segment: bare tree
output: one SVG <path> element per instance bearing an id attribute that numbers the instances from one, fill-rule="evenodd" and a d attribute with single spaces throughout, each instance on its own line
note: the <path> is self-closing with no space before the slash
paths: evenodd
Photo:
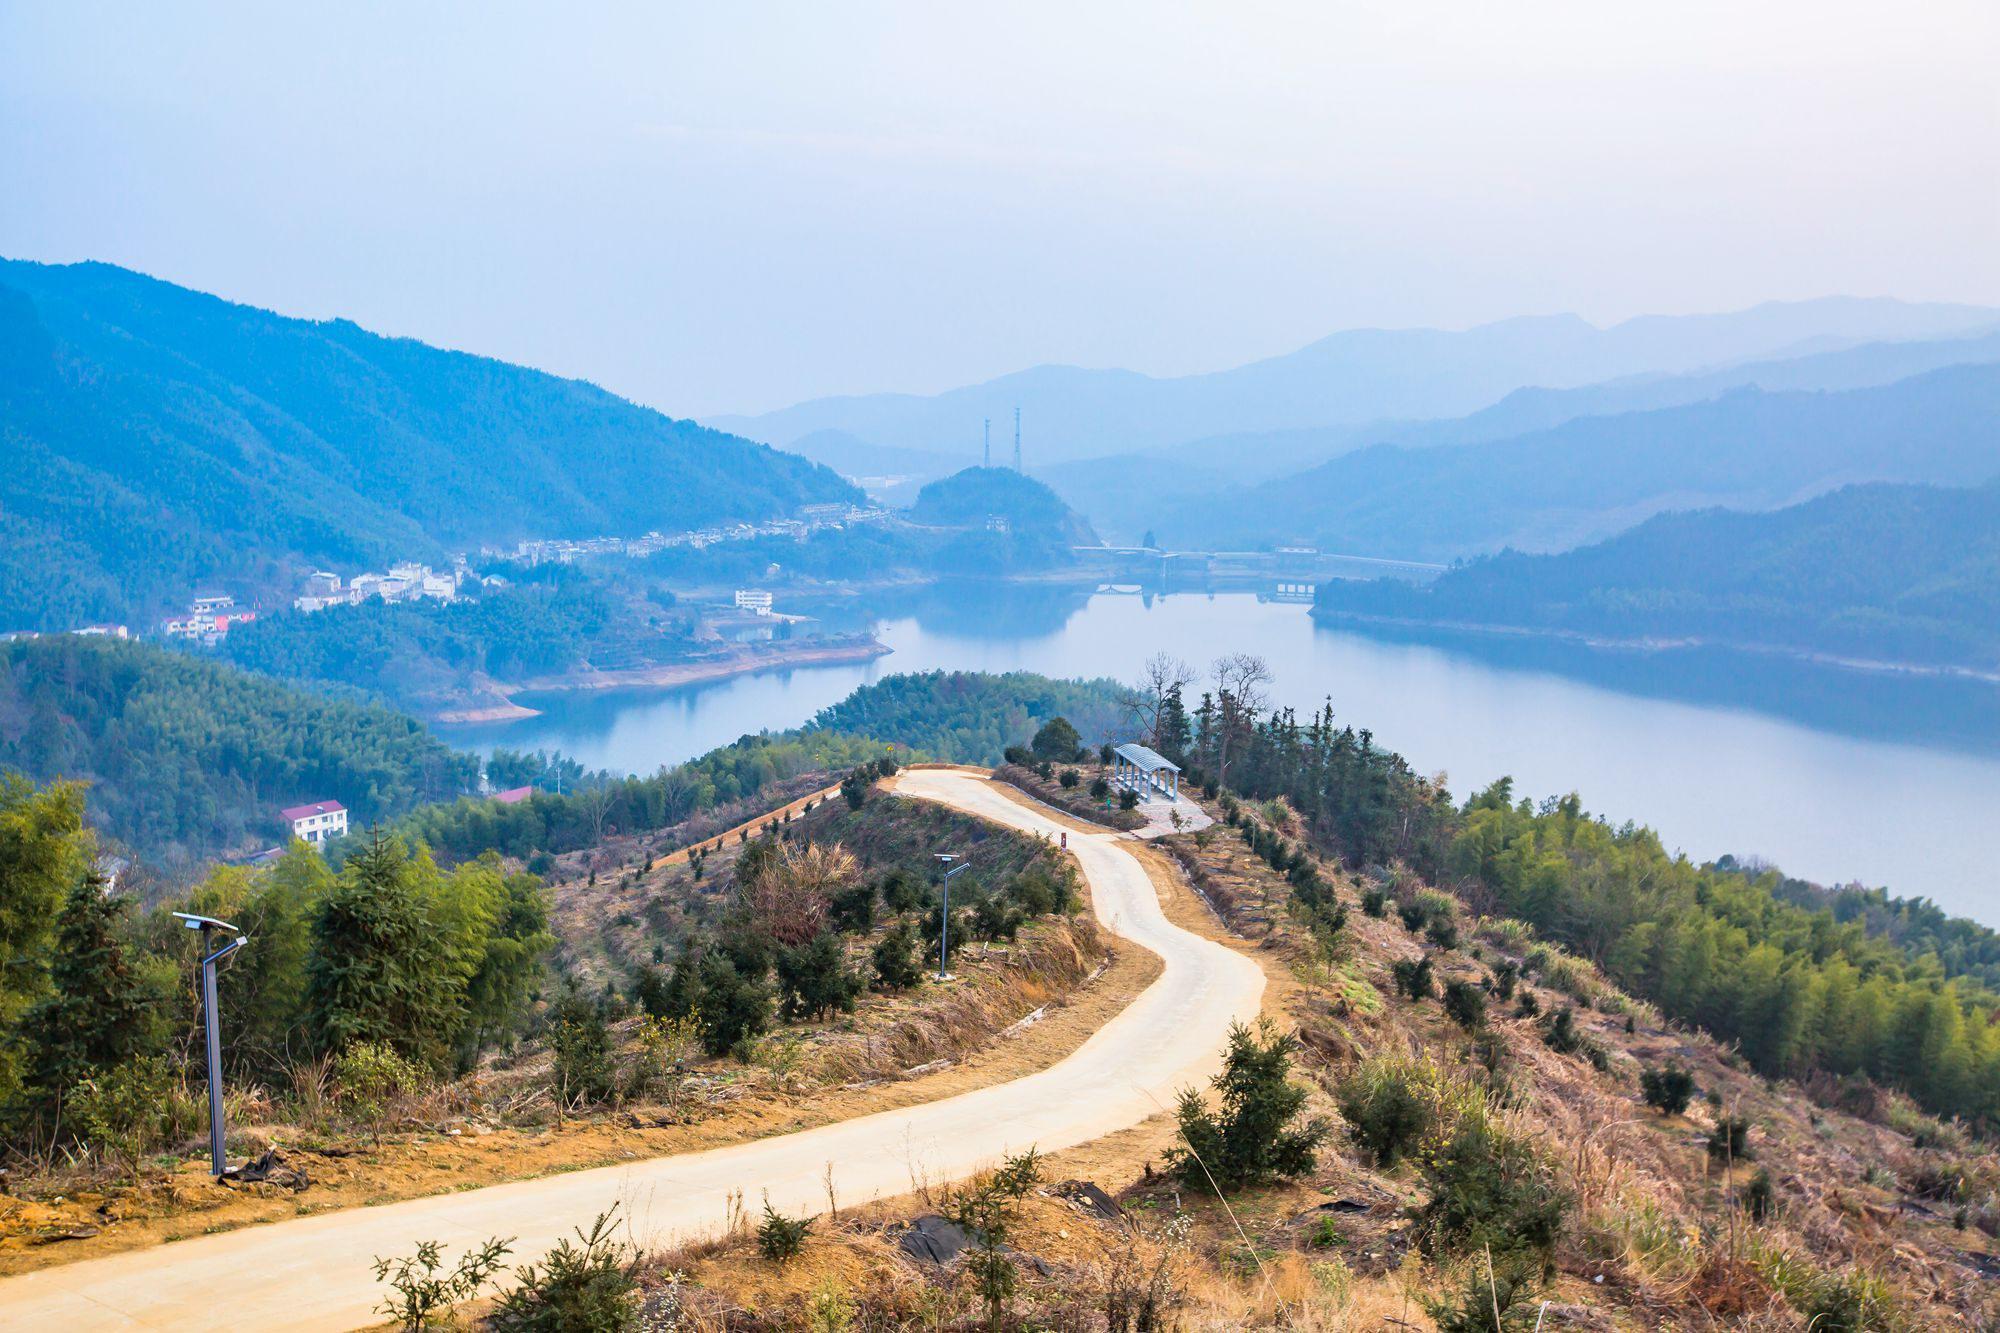
<path id="1" fill-rule="evenodd" d="M 1211 665 L 1211 677 L 1215 685 L 1218 713 L 1217 782 L 1226 782 L 1229 763 L 1239 735 L 1246 735 L 1255 724 L 1256 717 L 1269 706 L 1267 687 L 1273 676 L 1268 662 L 1259 655 L 1237 651 L 1217 657 Z"/>
<path id="2" fill-rule="evenodd" d="M 585 814 L 592 826 L 594 844 L 603 840 L 606 820 L 614 795 L 610 781 L 606 777 L 577 792 Z"/>
<path id="3" fill-rule="evenodd" d="M 854 884 L 860 876 L 859 862 L 838 843 L 829 845 L 783 842 L 738 891 L 757 926 L 783 947 L 795 947 L 811 940 L 824 929 L 832 895 Z"/>
<path id="4" fill-rule="evenodd" d="M 1141 677 L 1133 696 L 1137 722 L 1151 743 L 1158 745 L 1162 718 L 1169 698 L 1176 689 L 1184 690 L 1198 678 L 1195 669 L 1183 659 L 1163 651 L 1148 658 L 1141 668 Z"/>
<path id="5" fill-rule="evenodd" d="M 1257 654 L 1238 652 L 1217 657 L 1211 667 L 1211 675 L 1218 692 L 1228 691 L 1246 712 L 1261 712 L 1269 705 L 1266 688 L 1272 679 L 1272 672 L 1267 660 Z"/>
<path id="6" fill-rule="evenodd" d="M 663 822 L 670 825 L 677 823 L 691 813 L 695 804 L 696 787 L 685 766 L 668 767 L 662 766 L 657 777 L 663 805 Z"/>

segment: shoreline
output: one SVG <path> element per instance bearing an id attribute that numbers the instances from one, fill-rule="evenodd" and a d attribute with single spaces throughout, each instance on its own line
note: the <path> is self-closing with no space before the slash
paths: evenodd
<path id="1" fill-rule="evenodd" d="M 605 671 L 578 671 L 493 687 L 503 703 L 439 710 L 429 716 L 438 725 L 509 723 L 539 716 L 541 711 L 515 702 L 513 695 L 600 691 L 666 689 L 782 668 L 870 661 L 893 652 L 885 645 L 870 637 L 866 640 L 829 643 L 811 639 L 794 647 L 766 649 L 744 646 L 723 656 L 637 668 Z"/>
<path id="2" fill-rule="evenodd" d="M 1656 653 L 1695 649 L 1719 650 L 1776 658 L 1875 675 L 1961 680 L 1988 685 L 2000 685 L 2000 673 L 1968 667 L 1855 658 L 1774 644 L 1747 643 L 1688 636 L 1665 638 L 1618 638 L 1565 629 L 1529 627 L 1503 624 L 1384 616 L 1341 611 L 1324 611 L 1315 606 L 1308 613 L 1315 623 L 1327 625 L 1382 626 L 1506 638 L 1554 641 L 1597 650 Z"/>

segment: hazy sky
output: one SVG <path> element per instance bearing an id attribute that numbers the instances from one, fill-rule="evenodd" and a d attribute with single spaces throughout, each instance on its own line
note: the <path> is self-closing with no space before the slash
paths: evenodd
<path id="1" fill-rule="evenodd" d="M 1232 365 L 1359 324 L 1459 326 L 1514 314 L 1574 310 L 1598 321 L 1842 292 L 2000 303 L 2000 11 L 1994 0 L 1795 0 L 1225 4 L 876 4 L 555 6 L 31 4 L 0 0 L 0 254 L 48 260 L 103 259 L 291 314 L 329 316 L 586 377 L 678 414 L 769 408 L 821 393 L 941 388 L 1049 360 L 1173 373 Z"/>

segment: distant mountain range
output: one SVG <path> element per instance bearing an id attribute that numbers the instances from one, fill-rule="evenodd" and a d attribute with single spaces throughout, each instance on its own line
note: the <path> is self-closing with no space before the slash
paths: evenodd
<path id="1" fill-rule="evenodd" d="M 1738 388 L 1836 390 L 1876 386 L 1951 365 L 2000 362 L 2000 330 L 1967 338 L 1866 344 L 1834 352 L 1742 364 L 1721 370 L 1674 376 L 1641 376 L 1571 389 L 1522 388 L 1481 411 L 1450 420 L 1373 423 L 1365 426 L 1224 435 L 1182 444 L 1152 455 L 1124 455 L 1055 466 L 1040 474 L 1059 494 L 1119 541 L 1135 541 L 1187 502 L 1206 503 L 1220 494 L 1307 469 L 1374 443 L 1418 447 L 1498 441 L 1590 416 L 1610 416 L 1707 401 Z M 1145 485 L 1131 484 L 1134 476 L 1145 476 Z"/>
<path id="2" fill-rule="evenodd" d="M 348 322 L 288 319 L 98 263 L 62 267 L 0 260 L 0 591 L 0 629 L 61 627 L 157 614 L 205 584 L 287 587 L 296 568 L 324 565 L 350 572 L 397 558 L 428 558 L 483 541 L 672 530 L 787 513 L 803 504 L 861 498 L 838 474 L 802 459 L 636 405 L 583 382 L 365 331 Z"/>
<path id="3" fill-rule="evenodd" d="M 1908 304 L 1889 300 L 1832 298 L 1798 303 L 1770 303 L 1730 314 L 1639 318 L 1602 329 L 1569 315 L 1516 319 L 1465 330 L 1357 330 L 1334 334 L 1293 353 L 1210 374 L 1161 379 L 1128 371 L 1044 366 L 936 395 L 878 394 L 816 400 L 759 416 L 714 418 L 710 424 L 782 447 L 812 450 L 828 442 L 823 432 L 840 432 L 844 449 L 866 446 L 940 454 L 964 463 L 979 456 L 982 421 L 990 418 L 1010 457 L 1012 410 L 1022 408 L 1026 461 L 1030 472 L 1078 460 L 1160 449 L 1208 437 L 1455 418 L 1487 408 L 1521 388 L 1571 389 L 1637 375 L 1683 375 L 1747 361 L 1802 356 L 1870 342 L 1957 337 L 2000 328 L 2000 311 L 1970 306 Z"/>
<path id="4" fill-rule="evenodd" d="M 1344 553 L 1446 561 L 1508 548 L 1546 552 L 1603 539 L 1662 511 L 1719 505 L 1750 509 L 1777 508 L 1838 487 L 1867 480 L 1972 485 L 2000 473 L 2000 364 L 1953 366 L 1886 385 L 1835 393 L 1738 389 L 1706 402 L 1623 415 L 1583 417 L 1543 431 L 1485 443 L 1423 447 L 1377 445 L 1350 452 L 1312 469 L 1233 492 L 1184 501 L 1157 524 L 1161 542 L 1185 548 L 1228 549 L 1296 543 Z"/>
<path id="5" fill-rule="evenodd" d="M 1456 569 L 1429 584 L 1332 582 L 1321 588 L 1314 613 L 1324 618 L 1374 616 L 1439 624 L 1492 626 L 1631 640 L 1698 640 L 1875 660 L 1960 666 L 2000 672 L 2000 481 L 1965 489 L 1883 484 L 1849 487 L 1773 513 L 1718 511 L 1662 514 L 1608 541 L 1558 555 L 1503 554 Z"/>

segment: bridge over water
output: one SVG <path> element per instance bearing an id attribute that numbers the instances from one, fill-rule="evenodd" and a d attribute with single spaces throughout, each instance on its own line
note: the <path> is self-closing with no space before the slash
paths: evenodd
<path id="1" fill-rule="evenodd" d="M 1080 561 L 1113 577 L 1186 584 L 1213 581 L 1252 580 L 1307 584 L 1334 578 L 1363 579 L 1392 578 L 1421 582 L 1434 578 L 1448 568 L 1440 564 L 1295 548 L 1279 548 L 1267 551 L 1213 551 L 1179 550 L 1155 547 L 1097 545 L 1070 548 Z"/>

